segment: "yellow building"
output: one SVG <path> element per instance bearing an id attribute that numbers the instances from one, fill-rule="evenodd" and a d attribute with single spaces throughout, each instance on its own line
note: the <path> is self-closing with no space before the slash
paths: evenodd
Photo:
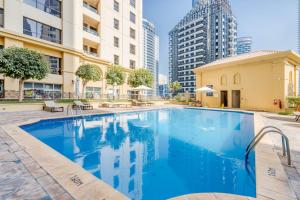
<path id="1" fill-rule="evenodd" d="M 0 48 L 6 48 L 12 46 L 24 47 L 30 49 L 35 50 L 45 55 L 49 62 L 51 73 L 47 78 L 41 81 L 32 80 L 25 82 L 25 97 L 32 98 L 73 97 L 80 92 L 80 81 L 75 77 L 75 73 L 78 67 L 84 63 L 90 63 L 98 65 L 104 74 L 112 63 L 123 66 L 125 73 L 139 66 L 141 67 L 143 62 L 142 57 L 142 47 L 140 46 L 142 39 L 142 0 L 53 0 L 49 1 L 31 0 L 0 0 Z M 17 98 L 18 94 L 18 81 L 0 76 L 0 98 Z M 87 90 L 89 96 L 97 97 L 111 92 L 112 86 L 107 85 L 104 78 L 101 82 L 89 83 Z M 126 95 L 129 88 L 126 84 L 117 88 L 120 95 Z"/>
<path id="2" fill-rule="evenodd" d="M 289 96 L 297 96 L 298 86 L 298 78 L 297 67 L 300 63 L 300 55 L 299 55 L 292 51 L 285 51 L 281 52 L 275 51 L 260 51 L 256 52 L 250 53 L 219 60 L 195 69 L 194 72 L 196 75 L 196 88 L 200 88 L 205 86 L 213 88 L 217 92 L 211 93 L 205 93 L 197 92 L 197 100 L 202 100 L 204 106 L 213 107 L 218 107 L 237 108 L 255 110 L 274 111 L 278 111 L 287 107 L 287 103 L 286 98 Z"/>

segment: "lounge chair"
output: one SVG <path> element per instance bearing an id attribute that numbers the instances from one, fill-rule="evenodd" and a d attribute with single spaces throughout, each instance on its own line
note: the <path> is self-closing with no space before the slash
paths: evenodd
<path id="1" fill-rule="evenodd" d="M 64 107 L 59 106 L 53 101 L 45 101 L 44 104 L 43 109 L 44 111 L 57 112 L 64 112 Z"/>
<path id="2" fill-rule="evenodd" d="M 117 106 L 113 103 L 111 102 L 104 102 L 100 105 L 103 107 L 109 108 L 113 108 Z M 100 106 L 99 105 L 99 107 L 100 107 Z"/>
<path id="3" fill-rule="evenodd" d="M 132 105 L 135 106 L 148 106 L 153 104 L 149 102 L 140 101 L 136 100 L 132 100 Z"/>
<path id="4" fill-rule="evenodd" d="M 73 105 L 73 109 L 79 108 L 83 110 L 93 110 L 93 106 L 87 103 L 83 103 L 80 101 L 74 101 Z"/>

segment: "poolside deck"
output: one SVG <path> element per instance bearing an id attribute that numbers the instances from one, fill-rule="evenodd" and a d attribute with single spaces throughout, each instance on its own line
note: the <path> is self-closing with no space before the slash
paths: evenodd
<path id="1" fill-rule="evenodd" d="M 34 152 L 15 141 L 12 136 L 11 129 L 18 124 L 36 120 L 43 118 L 50 118 L 65 117 L 67 113 L 49 113 L 41 111 L 34 111 L 32 112 L 23 112 L 1 113 L 0 130 L 0 199 L 71 199 L 76 198 L 65 185 L 61 184 L 42 166 L 44 164 L 35 160 L 31 154 Z M 258 196 L 256 199 L 266 200 L 264 199 L 300 199 L 300 123 L 295 123 L 292 117 L 266 113 L 258 113 L 259 117 L 258 121 L 259 127 L 270 124 L 274 125 L 280 128 L 289 136 L 292 152 L 293 164 L 294 168 L 287 167 L 285 159 L 277 155 L 281 144 L 280 137 L 276 136 L 267 136 L 256 149 L 257 155 L 257 190 Z M 204 199 L 254 199 L 252 198 L 234 196 L 230 196 L 222 194 L 195 194 L 174 198 L 187 200 Z M 158 107 L 128 108 L 105 108 L 98 110 L 90 111 L 86 111 L 82 114 L 90 114 L 116 112 L 121 112 L 131 110 L 136 110 L 158 108 L 163 106 Z M 91 199 L 97 198 L 91 194 Z M 119 195 L 117 199 L 123 199 Z M 97 199 L 102 199 L 100 195 Z"/>

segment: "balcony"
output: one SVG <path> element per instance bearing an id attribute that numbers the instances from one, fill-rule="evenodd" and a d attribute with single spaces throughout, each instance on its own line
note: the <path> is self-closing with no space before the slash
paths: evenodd
<path id="1" fill-rule="evenodd" d="M 98 57 L 98 53 L 87 50 L 84 50 L 84 54 L 85 53 L 92 56 Z"/>
<path id="2" fill-rule="evenodd" d="M 96 36 L 99 36 L 99 34 L 96 30 L 92 29 L 89 27 L 83 26 L 83 30 L 86 32 L 90 33 Z"/>
<path id="3" fill-rule="evenodd" d="M 99 51 L 100 47 L 99 43 L 94 42 L 86 39 L 84 37 L 83 42 L 83 50 L 85 54 L 97 57 L 99 56 Z"/>
<path id="4" fill-rule="evenodd" d="M 83 15 L 92 19 L 98 22 L 100 22 L 100 17 L 98 9 L 97 10 L 98 5 L 96 4 L 88 4 L 87 2 L 83 2 Z"/>
<path id="5" fill-rule="evenodd" d="M 86 8 L 91 11 L 97 14 L 99 14 L 97 8 L 96 8 L 93 6 L 92 6 L 85 2 L 83 2 L 83 7 Z"/>

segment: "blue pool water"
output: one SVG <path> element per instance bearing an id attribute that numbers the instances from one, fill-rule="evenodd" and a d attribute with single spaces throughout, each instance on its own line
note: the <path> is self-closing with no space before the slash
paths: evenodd
<path id="1" fill-rule="evenodd" d="M 253 115 L 244 113 L 215 111 L 195 109 L 163 109 L 158 110 L 107 115 L 99 115 L 41 121 L 33 124 L 22 126 L 23 129 L 99 178 L 132 199 L 139 200 L 159 200 L 192 193 L 216 192 L 230 193 L 256 197 L 255 171 L 246 170 L 244 158 L 245 149 L 253 137 L 254 133 Z M 248 168 L 255 169 L 254 152 L 252 152 Z"/>

